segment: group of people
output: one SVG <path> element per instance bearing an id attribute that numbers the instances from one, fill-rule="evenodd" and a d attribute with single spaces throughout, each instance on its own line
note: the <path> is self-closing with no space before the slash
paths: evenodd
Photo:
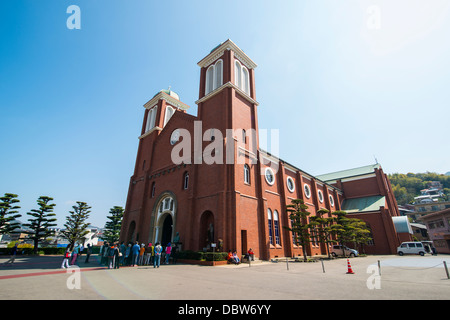
<path id="1" fill-rule="evenodd" d="M 110 244 L 106 243 L 101 247 L 99 255 L 100 259 L 100 264 L 108 266 L 111 270 L 112 268 L 117 269 L 121 266 L 130 266 L 149 265 L 153 264 L 154 268 L 159 268 L 162 259 L 164 264 L 169 264 L 170 257 L 172 257 L 173 263 L 176 264 L 177 251 L 177 247 L 172 245 L 170 242 L 164 247 L 159 243 L 146 245 L 143 243 L 139 244 L 138 240 L 134 244 L 131 242 L 127 245 L 123 242 Z"/>
<path id="2" fill-rule="evenodd" d="M 229 263 L 238 264 L 242 261 L 241 260 L 237 254 L 237 252 L 236 251 L 232 252 L 233 251 L 229 250 L 227 258 L 227 260 Z M 254 261 L 254 253 L 251 247 L 246 254 L 245 253 L 244 259 L 247 259 L 249 262 L 250 260 Z"/>
<path id="3" fill-rule="evenodd" d="M 75 244 L 75 245 L 72 251 L 68 246 L 64 254 L 63 262 L 62 263 L 61 268 L 68 268 L 72 265 L 77 265 L 78 261 L 78 260 L 81 256 L 84 249 L 86 249 L 86 256 L 85 263 L 89 263 L 89 259 L 91 254 L 92 249 L 92 245 L 91 244 L 87 244 L 86 248 L 84 248 L 84 246 L 80 244 Z"/>

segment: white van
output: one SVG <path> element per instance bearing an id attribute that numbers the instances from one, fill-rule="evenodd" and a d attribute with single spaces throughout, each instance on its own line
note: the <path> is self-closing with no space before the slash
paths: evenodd
<path id="1" fill-rule="evenodd" d="M 422 243 L 420 242 L 404 242 L 397 248 L 397 252 L 401 257 L 405 254 L 419 254 L 423 257 L 426 252 L 425 249 Z"/>

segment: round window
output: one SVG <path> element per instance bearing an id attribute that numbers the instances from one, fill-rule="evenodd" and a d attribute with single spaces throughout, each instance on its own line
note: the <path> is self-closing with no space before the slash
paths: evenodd
<path id="1" fill-rule="evenodd" d="M 329 199 L 331 206 L 334 206 L 334 199 L 332 195 L 329 195 Z"/>
<path id="2" fill-rule="evenodd" d="M 265 171 L 265 177 L 266 181 L 269 185 L 273 185 L 274 181 L 274 174 L 271 168 L 266 168 Z"/>
<path id="3" fill-rule="evenodd" d="M 179 129 L 175 129 L 172 133 L 170 138 L 170 142 L 172 146 L 173 145 L 179 141 L 180 135 L 180 131 Z"/>
<path id="4" fill-rule="evenodd" d="M 318 197 L 320 202 L 323 203 L 324 199 L 323 194 L 321 190 L 318 190 Z"/>
<path id="5" fill-rule="evenodd" d="M 311 192 L 309 186 L 305 184 L 304 187 L 305 196 L 308 198 L 310 198 L 311 194 Z"/>
<path id="6" fill-rule="evenodd" d="M 295 188 L 294 180 L 290 177 L 287 177 L 287 187 L 290 192 L 294 192 Z"/>

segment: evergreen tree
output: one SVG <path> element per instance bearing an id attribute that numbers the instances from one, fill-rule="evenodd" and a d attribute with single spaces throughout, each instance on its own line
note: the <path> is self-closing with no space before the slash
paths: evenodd
<path id="1" fill-rule="evenodd" d="M 79 241 L 84 243 L 85 235 L 89 233 L 88 226 L 90 225 L 85 221 L 88 219 L 91 207 L 84 202 L 77 201 L 77 205 L 73 206 L 73 211 L 69 211 L 70 215 L 66 217 L 66 223 L 64 224 L 65 230 L 61 232 L 62 237 L 63 237 L 69 241 L 69 246 L 70 250 L 73 250 L 75 243 Z"/>
<path id="2" fill-rule="evenodd" d="M 333 242 L 331 239 L 332 229 L 331 225 L 333 224 L 334 218 L 330 217 L 326 217 L 324 216 L 330 212 L 326 209 L 321 209 L 317 211 L 316 216 L 310 216 L 310 225 L 311 233 L 318 239 L 319 243 L 324 244 L 326 248 L 328 257 L 330 257 L 329 247 L 329 243 Z"/>
<path id="3" fill-rule="evenodd" d="M 17 222 L 15 220 L 22 216 L 16 211 L 21 207 L 15 204 L 21 201 L 17 200 L 18 195 L 10 193 L 5 193 L 3 197 L 0 197 L 0 234 L 7 234 L 12 232 L 21 225 Z"/>
<path id="4" fill-rule="evenodd" d="M 106 222 L 104 230 L 104 239 L 111 243 L 118 241 L 119 239 L 123 216 L 124 210 L 121 206 L 115 206 L 109 210 L 110 215 L 106 217 L 110 220 Z"/>
<path id="5" fill-rule="evenodd" d="M 37 254 L 38 252 L 39 241 L 44 240 L 48 237 L 54 235 L 54 232 L 49 229 L 56 226 L 56 223 L 53 223 L 57 220 L 55 217 L 55 213 L 53 213 L 53 209 L 55 206 L 55 204 L 50 204 L 53 198 L 46 196 L 40 196 L 37 201 L 39 209 L 33 209 L 29 212 L 27 214 L 33 217 L 28 219 L 29 223 L 24 224 L 24 226 L 28 227 L 32 230 L 27 232 L 31 238 L 34 242 L 34 254 Z"/>
<path id="6" fill-rule="evenodd" d="M 347 212 L 343 211 L 336 211 L 332 213 L 335 216 L 334 221 L 335 222 L 331 227 L 331 233 L 335 236 L 337 241 L 342 248 L 343 256 L 345 256 L 344 243 L 349 242 L 353 242 L 356 248 L 358 243 L 367 243 L 368 240 L 370 240 L 370 231 L 367 226 L 365 222 L 359 219 L 347 217 Z"/>
<path id="7" fill-rule="evenodd" d="M 302 246 L 304 261 L 307 261 L 307 253 L 306 249 L 310 242 L 310 227 L 311 227 L 308 223 L 308 217 L 311 213 L 305 210 L 309 207 L 304 204 L 304 202 L 302 199 L 295 199 L 291 200 L 291 204 L 286 206 L 291 220 L 291 228 L 285 227 L 284 228 L 292 232 L 292 236 L 296 244 Z"/>

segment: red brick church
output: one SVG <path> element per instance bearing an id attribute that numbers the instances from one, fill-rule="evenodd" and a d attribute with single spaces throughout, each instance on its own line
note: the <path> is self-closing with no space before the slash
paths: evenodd
<path id="1" fill-rule="evenodd" d="M 371 229 L 373 240 L 364 250 L 369 254 L 394 254 L 400 242 L 410 239 L 410 233 L 398 227 L 408 221 L 395 222 L 393 218 L 401 218 L 389 181 L 379 164 L 318 176 L 312 176 L 291 164 L 266 152 L 259 147 L 258 122 L 258 104 L 255 93 L 255 63 L 239 48 L 230 39 L 215 48 L 197 64 L 201 67 L 197 117 L 186 113 L 189 106 L 181 101 L 178 95 L 170 90 L 162 90 L 146 103 L 134 172 L 131 176 L 121 233 L 121 240 L 168 244 L 176 238 L 181 242 L 181 250 L 203 250 L 215 242 L 223 251 L 236 250 L 240 254 L 251 248 L 259 259 L 302 255 L 302 249 L 294 244 L 291 233 L 282 227 L 291 224 L 285 207 L 294 199 L 299 198 L 304 200 L 312 214 L 323 207 L 330 211 L 345 210 L 352 216 L 365 220 Z M 309 255 L 326 254 L 326 247 L 313 242 L 307 249 Z"/>

